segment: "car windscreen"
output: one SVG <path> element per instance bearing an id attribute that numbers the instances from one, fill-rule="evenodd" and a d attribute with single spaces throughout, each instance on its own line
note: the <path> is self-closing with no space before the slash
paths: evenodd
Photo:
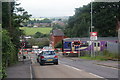
<path id="1" fill-rule="evenodd" d="M 43 55 L 55 55 L 55 52 L 53 51 L 45 51 L 44 50 Z"/>

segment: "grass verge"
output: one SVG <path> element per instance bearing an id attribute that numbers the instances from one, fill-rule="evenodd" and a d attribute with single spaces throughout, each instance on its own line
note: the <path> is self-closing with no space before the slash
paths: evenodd
<path id="1" fill-rule="evenodd" d="M 84 59 L 93 60 L 97 60 L 104 61 L 109 60 L 103 56 L 98 56 L 94 57 L 88 56 L 83 56 L 79 58 Z"/>
<path id="2" fill-rule="evenodd" d="M 102 61 L 111 60 L 118 61 L 120 58 L 120 56 L 116 53 L 111 53 L 105 50 L 106 51 L 96 53 L 96 56 L 91 57 L 90 55 L 87 55 L 89 54 L 79 57 L 82 59 L 94 60 L 98 60 Z"/>
<path id="3" fill-rule="evenodd" d="M 52 29 L 53 28 L 48 27 L 36 28 L 23 27 L 20 27 L 21 30 L 24 30 L 25 34 L 28 35 L 33 35 L 37 32 L 40 32 L 44 34 L 49 34 Z"/>

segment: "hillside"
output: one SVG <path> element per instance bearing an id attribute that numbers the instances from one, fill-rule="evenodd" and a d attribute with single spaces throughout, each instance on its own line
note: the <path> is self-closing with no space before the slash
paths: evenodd
<path id="1" fill-rule="evenodd" d="M 21 30 L 24 30 L 25 34 L 28 35 L 33 35 L 37 32 L 40 32 L 44 34 L 49 34 L 52 29 L 53 28 L 47 28 L 49 27 L 45 28 L 47 27 L 42 28 L 44 27 L 40 28 L 32 28 L 24 27 L 20 27 Z"/>

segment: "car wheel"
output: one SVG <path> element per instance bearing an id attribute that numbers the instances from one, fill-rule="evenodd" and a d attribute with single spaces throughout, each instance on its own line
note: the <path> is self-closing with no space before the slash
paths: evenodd
<path id="1" fill-rule="evenodd" d="M 44 65 L 44 63 L 40 63 L 40 65 Z"/>
<path id="2" fill-rule="evenodd" d="M 38 58 L 37 61 L 38 62 L 39 62 Z"/>
<path id="3" fill-rule="evenodd" d="M 58 65 L 58 62 L 53 63 L 57 65 Z"/>

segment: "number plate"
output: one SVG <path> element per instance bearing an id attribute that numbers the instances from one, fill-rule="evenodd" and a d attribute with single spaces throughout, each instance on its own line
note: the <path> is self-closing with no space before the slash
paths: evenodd
<path id="1" fill-rule="evenodd" d="M 53 59 L 49 59 L 46 61 L 53 61 Z"/>

